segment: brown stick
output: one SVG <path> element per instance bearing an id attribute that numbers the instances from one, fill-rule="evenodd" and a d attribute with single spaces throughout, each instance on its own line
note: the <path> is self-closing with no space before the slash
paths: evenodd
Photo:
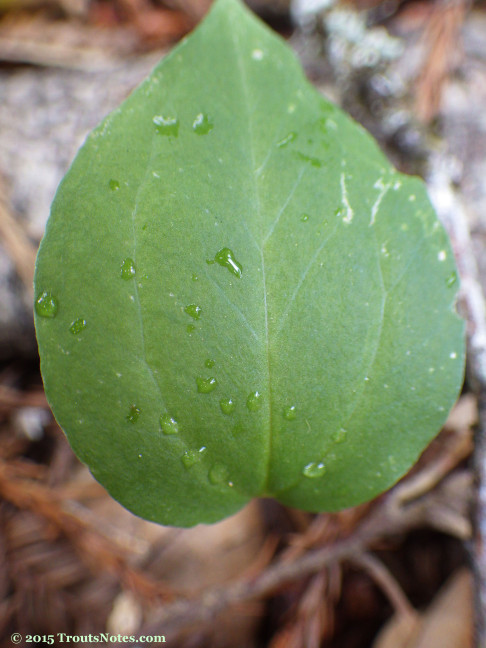
<path id="1" fill-rule="evenodd" d="M 53 525 L 53 527 L 69 538 L 83 560 L 88 567 L 97 573 L 101 570 L 116 574 L 122 584 L 144 599 L 170 600 L 173 596 L 172 591 L 161 583 L 156 582 L 128 563 L 124 551 L 117 543 L 110 540 L 80 519 L 73 512 L 66 509 L 66 505 L 56 491 L 36 480 L 24 479 L 22 469 L 0 460 L 0 497 L 22 510 L 29 510 L 41 516 Z"/>
<path id="2" fill-rule="evenodd" d="M 476 438 L 476 447 L 474 455 L 474 467 L 478 484 L 475 521 L 476 525 L 475 541 L 473 554 L 475 577 L 476 610 L 477 642 L 478 648 L 486 648 L 486 386 L 482 385 L 479 396 L 479 420 Z"/>
<path id="3" fill-rule="evenodd" d="M 0 384 L 0 409 L 8 411 L 24 407 L 49 408 L 43 389 L 37 389 L 29 391 L 20 391 Z"/>
<path id="4" fill-rule="evenodd" d="M 54 44 L 4 36 L 0 34 L 0 60 L 11 62 L 45 66 L 71 70 L 94 71 L 109 69 L 117 63 L 116 59 L 111 59 L 100 50 L 71 46 L 66 46 L 58 43 Z"/>
<path id="5" fill-rule="evenodd" d="M 7 252 L 15 265 L 17 272 L 22 280 L 29 294 L 33 296 L 33 283 L 36 249 L 29 240 L 20 224 L 14 219 L 1 195 L 0 196 L 0 240 L 3 244 Z"/>
<path id="6" fill-rule="evenodd" d="M 461 279 L 460 301 L 467 319 L 468 374 L 470 382 L 478 397 L 479 411 L 479 420 L 473 457 L 477 486 L 475 519 L 476 525 L 475 541 L 472 556 L 475 574 L 477 646 L 481 648 L 486 647 L 486 306 L 479 278 L 478 266 L 474 253 L 466 214 L 462 205 L 452 190 L 447 165 L 447 159 L 432 159 L 429 183 L 429 192 L 439 215 L 451 238 Z"/>
<path id="7" fill-rule="evenodd" d="M 394 607 L 396 612 L 413 624 L 417 621 L 418 615 L 408 599 L 402 588 L 394 577 L 384 564 L 373 555 L 366 553 L 351 557 L 351 561 L 369 573 L 371 577 L 375 582 L 383 591 Z"/>
<path id="8" fill-rule="evenodd" d="M 375 544 L 405 531 L 427 524 L 428 518 L 440 499 L 441 487 L 445 488 L 440 504 L 447 508 L 448 500 L 447 481 L 452 478 L 448 476 L 440 486 L 430 493 L 403 506 L 401 490 L 403 486 L 399 486 L 381 498 L 351 536 L 319 549 L 313 550 L 299 556 L 292 563 L 282 558 L 276 561 L 252 581 L 238 581 L 223 587 L 214 588 L 195 598 L 180 599 L 166 605 L 159 616 L 157 623 L 140 629 L 140 634 L 163 634 L 169 639 L 194 626 L 211 622 L 217 615 L 229 607 L 269 596 L 289 583 L 298 581 L 317 573 L 328 566 L 345 561 L 354 561 L 368 551 Z"/>
<path id="9" fill-rule="evenodd" d="M 433 11 L 425 31 L 423 39 L 426 47 L 426 53 L 423 64 L 422 72 L 417 82 L 416 103 L 416 112 L 420 120 L 429 122 L 436 116 L 439 110 L 443 88 L 453 68 L 454 62 L 458 51 L 462 53 L 461 35 L 460 31 L 469 5 L 469 0 L 436 0 Z"/>

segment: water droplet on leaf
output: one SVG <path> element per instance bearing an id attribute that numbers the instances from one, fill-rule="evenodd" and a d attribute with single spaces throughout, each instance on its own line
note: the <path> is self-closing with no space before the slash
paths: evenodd
<path id="1" fill-rule="evenodd" d="M 327 117 L 322 117 L 324 118 L 320 118 L 317 122 L 319 129 L 323 134 L 327 134 L 328 133 L 329 123 L 328 125 L 329 118 Z"/>
<path id="2" fill-rule="evenodd" d="M 307 222 L 309 219 L 310 218 L 308 214 L 302 214 L 302 216 L 300 218 L 301 222 Z"/>
<path id="3" fill-rule="evenodd" d="M 80 333 L 86 328 L 87 322 L 83 318 L 79 318 L 72 322 L 72 323 L 69 330 L 72 334 L 76 335 Z"/>
<path id="4" fill-rule="evenodd" d="M 255 392 L 250 393 L 247 398 L 246 405 L 249 411 L 254 412 L 258 411 L 262 404 L 262 395 L 257 391 L 253 391 Z"/>
<path id="5" fill-rule="evenodd" d="M 204 378 L 198 377 L 196 379 L 197 389 L 199 393 L 204 393 L 204 394 L 212 392 L 216 388 L 217 384 L 217 380 L 212 377 L 208 378 Z"/>
<path id="6" fill-rule="evenodd" d="M 320 159 L 312 156 L 309 156 L 301 152 L 297 152 L 297 156 L 303 161 L 310 163 L 312 167 L 318 168 L 322 168 L 324 164 L 323 160 Z"/>
<path id="7" fill-rule="evenodd" d="M 179 122 L 177 118 L 172 116 L 166 117 L 160 115 L 153 117 L 153 123 L 155 124 L 157 133 L 161 135 L 177 137 L 179 128 Z"/>
<path id="8" fill-rule="evenodd" d="M 136 273 L 135 264 L 132 258 L 128 257 L 122 262 L 121 269 L 121 278 L 127 281 L 134 277 L 135 277 Z"/>
<path id="9" fill-rule="evenodd" d="M 218 251 L 216 254 L 213 262 L 217 263 L 221 266 L 226 268 L 233 274 L 239 278 L 241 278 L 242 274 L 242 267 L 235 258 L 233 253 L 230 249 L 225 247 Z"/>
<path id="10" fill-rule="evenodd" d="M 228 480 L 228 471 L 227 467 L 219 463 L 215 463 L 210 469 L 208 475 L 209 480 L 211 484 L 215 485 L 220 484 Z"/>
<path id="11" fill-rule="evenodd" d="M 335 432 L 334 432 L 331 438 L 336 443 L 343 443 L 346 439 L 347 435 L 347 431 L 343 428 L 342 428 Z"/>
<path id="12" fill-rule="evenodd" d="M 187 306 L 186 306 L 184 310 L 189 316 L 196 320 L 200 319 L 202 308 L 199 306 L 195 304 L 191 304 Z"/>
<path id="13" fill-rule="evenodd" d="M 283 414 L 284 418 L 289 421 L 295 420 L 297 413 L 295 405 L 293 405 L 284 409 Z"/>
<path id="14" fill-rule="evenodd" d="M 160 416 L 160 425 L 163 432 L 167 435 L 171 435 L 178 434 L 179 428 L 177 421 L 167 413 Z"/>
<path id="15" fill-rule="evenodd" d="M 113 179 L 110 179 L 108 183 L 110 190 L 115 191 L 119 190 L 120 186 L 120 184 L 117 180 Z"/>
<path id="16" fill-rule="evenodd" d="M 446 281 L 446 285 L 449 287 L 453 286 L 456 283 L 457 279 L 457 275 L 455 271 L 453 271 Z"/>
<path id="17" fill-rule="evenodd" d="M 228 399 L 221 399 L 220 402 L 220 406 L 221 410 L 225 415 L 229 415 L 234 411 L 235 407 L 236 406 L 234 402 L 231 398 L 226 398 Z"/>
<path id="18" fill-rule="evenodd" d="M 58 309 L 58 302 L 56 298 L 52 294 L 50 291 L 43 291 L 36 300 L 35 305 L 35 310 L 37 314 L 41 317 L 48 318 L 53 318 L 56 316 Z"/>
<path id="19" fill-rule="evenodd" d="M 279 149 L 285 147 L 292 142 L 297 138 L 297 134 L 294 132 L 290 132 L 290 133 L 277 143 L 276 145 Z"/>
<path id="20" fill-rule="evenodd" d="M 189 469 L 200 461 L 202 456 L 201 452 L 196 450 L 188 450 L 182 455 L 181 460 L 185 468 Z"/>
<path id="21" fill-rule="evenodd" d="M 209 133 L 213 129 L 214 125 L 211 118 L 207 115 L 203 113 L 199 113 L 196 117 L 193 123 L 192 127 L 194 131 L 197 135 L 205 135 Z"/>
<path id="22" fill-rule="evenodd" d="M 196 328 L 194 324 L 188 324 L 186 328 L 187 333 L 190 335 L 196 330 Z"/>
<path id="23" fill-rule="evenodd" d="M 317 478 L 322 476 L 325 474 L 326 470 L 324 463 L 320 462 L 311 462 L 305 466 L 302 472 L 303 475 L 308 478 Z"/>
<path id="24" fill-rule="evenodd" d="M 215 361 L 211 359 L 207 358 L 209 359 L 206 359 L 205 363 L 204 363 L 207 368 L 211 368 L 214 367 L 215 363 Z"/>
<path id="25" fill-rule="evenodd" d="M 137 405 L 132 405 L 127 416 L 127 421 L 128 421 L 133 424 L 138 420 L 141 412 L 141 409 L 136 406 Z"/>

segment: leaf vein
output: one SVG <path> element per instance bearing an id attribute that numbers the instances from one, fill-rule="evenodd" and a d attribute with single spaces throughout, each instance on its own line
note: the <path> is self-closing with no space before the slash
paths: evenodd
<path id="1" fill-rule="evenodd" d="M 210 282 L 219 292 L 225 300 L 240 318 L 247 328 L 248 330 L 255 339 L 255 340 L 260 341 L 258 336 L 256 332 L 250 324 L 245 316 L 242 312 L 240 308 L 229 299 L 225 292 L 210 275 L 206 269 L 205 271 L 206 277 Z"/>
<path id="2" fill-rule="evenodd" d="M 288 205 L 299 185 L 304 175 L 305 171 L 305 167 L 302 168 L 287 197 L 278 212 L 276 217 L 273 222 L 267 234 L 264 238 L 262 243 L 262 247 L 264 246 L 273 233 Z"/>
<path id="3" fill-rule="evenodd" d="M 272 154 L 276 152 L 276 148 L 278 139 L 278 135 L 276 135 L 272 143 L 268 149 L 267 153 L 263 161 L 260 165 L 255 171 L 257 177 L 261 175 L 272 156 Z M 285 115 L 283 115 L 280 120 L 279 124 L 276 130 L 278 132 L 282 123 L 283 123 Z"/>
<path id="4" fill-rule="evenodd" d="M 133 279 L 135 290 L 135 301 L 139 319 L 141 342 L 141 356 L 151 378 L 159 393 L 162 403 L 162 405 L 165 409 L 165 404 L 161 389 L 153 370 L 147 358 L 146 349 L 144 326 L 142 310 L 140 297 L 136 275 Z M 151 150 L 144 176 L 136 192 L 134 207 L 131 214 L 131 219 L 133 242 L 133 253 L 135 264 L 137 264 L 137 246 L 136 219 L 138 211 L 140 197 L 142 190 L 146 184 L 148 175 L 154 155 L 154 141 L 152 139 Z"/>
<path id="5" fill-rule="evenodd" d="M 408 261 L 400 273 L 388 289 L 388 293 L 391 293 L 397 286 L 403 278 L 412 264 L 417 254 L 421 249 L 426 241 L 426 239 L 424 236 L 415 247 L 411 255 L 410 256 Z"/>
<path id="6" fill-rule="evenodd" d="M 255 213 L 261 221 L 262 209 L 256 171 L 254 143 L 254 136 L 250 106 L 250 100 L 247 75 L 242 57 L 243 48 L 239 41 L 239 34 L 238 25 L 234 25 L 231 31 L 241 83 L 244 101 L 243 102 L 247 112 L 248 134 L 251 167 L 250 174 L 255 205 Z M 272 449 L 272 389 L 270 359 L 269 332 L 268 304 L 267 299 L 266 276 L 264 250 L 262 245 L 260 249 L 264 311 L 264 324 L 266 355 L 267 362 L 266 367 L 268 390 L 268 423 L 269 427 L 268 442 L 265 450 L 266 458 L 266 470 L 267 482 L 269 478 Z"/>
<path id="7" fill-rule="evenodd" d="M 317 249 L 312 256 L 291 296 L 286 308 L 281 317 L 278 326 L 275 336 L 278 337 L 283 329 L 286 320 L 298 294 L 302 286 L 305 281 L 310 270 L 311 269 L 320 253 L 324 250 L 328 242 L 331 240 L 337 229 L 338 225 L 337 223 L 329 235 Z"/>

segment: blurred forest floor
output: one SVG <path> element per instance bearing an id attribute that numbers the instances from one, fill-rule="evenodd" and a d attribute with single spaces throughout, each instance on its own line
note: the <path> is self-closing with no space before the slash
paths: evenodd
<path id="1" fill-rule="evenodd" d="M 164 528 L 136 518 L 112 500 L 75 458 L 44 400 L 32 322 L 32 280 L 36 248 L 43 231 L 55 189 L 87 132 L 140 82 L 159 58 L 203 17 L 209 0 L 0 0 L 0 645 L 11 646 L 10 633 L 45 635 L 70 634 L 165 635 L 167 645 L 188 648 L 464 648 L 482 644 L 486 580 L 482 528 L 485 513 L 482 501 L 486 397 L 486 326 L 482 292 L 486 283 L 486 4 L 455 0 L 390 0 L 344 4 L 303 0 L 252 0 L 250 6 L 292 44 L 312 81 L 371 131 L 399 169 L 424 176 L 435 206 L 451 236 L 462 280 L 460 309 L 468 321 L 469 364 L 464 392 L 439 435 L 405 479 L 375 501 L 337 514 L 313 515 L 285 508 L 270 500 L 255 501 L 236 515 L 216 525 L 188 529 Z"/>

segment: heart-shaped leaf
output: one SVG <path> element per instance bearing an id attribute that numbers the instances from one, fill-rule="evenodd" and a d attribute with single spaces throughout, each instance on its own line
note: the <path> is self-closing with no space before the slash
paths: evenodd
<path id="1" fill-rule="evenodd" d="M 407 470 L 441 426 L 460 389 L 463 370 L 463 323 L 453 309 L 458 280 L 449 242 L 428 201 L 422 181 L 396 174 L 367 133 L 311 88 L 290 49 L 235 0 L 218 0 L 205 22 L 160 63 L 144 83 L 90 135 L 58 191 L 38 258 L 36 276 L 36 325 L 47 396 L 75 451 L 115 498 L 137 514 L 162 523 L 184 525 L 214 521 L 239 509 L 253 496 L 270 495 L 287 504 L 313 511 L 334 510 L 366 500 L 393 484 Z"/>

